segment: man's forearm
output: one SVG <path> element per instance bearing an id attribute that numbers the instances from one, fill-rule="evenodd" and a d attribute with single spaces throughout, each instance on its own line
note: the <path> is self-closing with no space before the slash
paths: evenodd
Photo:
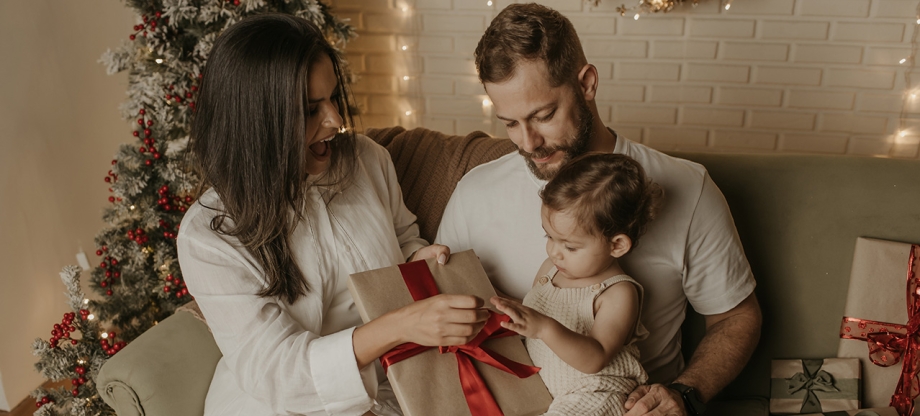
<path id="1" fill-rule="evenodd" d="M 709 401 L 739 374 L 751 356 L 759 340 L 762 320 L 760 309 L 755 296 L 753 294 L 734 309 L 725 315 L 708 316 L 706 333 L 693 355 L 688 365 L 675 381 L 696 388 L 704 401 Z"/>

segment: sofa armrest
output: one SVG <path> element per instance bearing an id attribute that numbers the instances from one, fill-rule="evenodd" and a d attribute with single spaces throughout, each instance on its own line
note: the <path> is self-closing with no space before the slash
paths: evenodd
<path id="1" fill-rule="evenodd" d="M 107 361 L 101 368 L 95 381 L 99 394 L 120 416 L 141 415 L 201 416 L 204 412 L 205 398 L 218 361 L 222 356 L 206 324 L 187 312 L 179 311 L 144 333 Z"/>

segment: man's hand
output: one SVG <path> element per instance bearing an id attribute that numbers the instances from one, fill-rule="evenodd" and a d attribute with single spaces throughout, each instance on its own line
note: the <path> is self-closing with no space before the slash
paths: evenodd
<path id="1" fill-rule="evenodd" d="M 687 416 L 688 414 L 684 408 L 683 400 L 677 392 L 661 384 L 655 384 L 651 385 L 640 385 L 628 396 L 624 406 L 627 412 L 624 416 Z"/>

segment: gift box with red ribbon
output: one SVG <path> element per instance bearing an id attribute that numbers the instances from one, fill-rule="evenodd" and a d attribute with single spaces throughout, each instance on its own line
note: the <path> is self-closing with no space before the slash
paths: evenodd
<path id="1" fill-rule="evenodd" d="M 780 359 L 772 361 L 770 409 L 771 414 L 790 414 L 813 413 L 854 410 L 860 407 L 859 395 L 860 381 L 860 365 L 858 360 L 854 358 L 848 359 L 830 358 L 828 359 L 808 359 L 802 360 Z"/>
<path id="2" fill-rule="evenodd" d="M 410 343 L 398 346 L 380 359 L 404 414 L 408 416 L 451 415 L 491 416 L 496 415 L 538 415 L 546 411 L 552 399 L 518 335 L 501 327 L 500 322 L 509 318 L 491 310 L 492 316 L 475 340 L 461 346 L 425 347 Z M 496 294 L 475 253 L 470 250 L 452 254 L 447 265 L 439 265 L 434 260 L 418 261 L 351 275 L 348 284 L 362 319 L 367 322 L 395 309 L 440 293 L 474 295 L 486 301 Z"/>
<path id="3" fill-rule="evenodd" d="M 898 416 L 897 410 L 892 407 L 887 407 L 883 408 L 858 409 L 843 411 L 839 411 L 820 413 L 814 413 L 798 415 L 799 416 Z"/>
<path id="4" fill-rule="evenodd" d="M 844 316 L 841 324 L 838 357 L 853 357 L 861 359 L 863 374 L 863 405 L 870 407 L 894 407 L 901 416 L 915 415 L 915 401 L 920 393 L 920 307 L 920 246 L 911 244 L 865 238 L 859 238 L 856 243 Z"/>

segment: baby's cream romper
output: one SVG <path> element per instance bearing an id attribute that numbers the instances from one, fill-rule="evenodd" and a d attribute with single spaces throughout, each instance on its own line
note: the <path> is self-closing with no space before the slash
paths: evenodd
<path id="1" fill-rule="evenodd" d="M 545 415 L 613 415 L 618 416 L 625 413 L 623 405 L 627 396 L 635 387 L 646 382 L 648 377 L 639 360 L 639 352 L 635 342 L 647 338 L 648 332 L 641 323 L 637 323 L 633 336 L 607 366 L 596 374 L 585 374 L 572 367 L 556 356 L 542 340 L 526 338 L 526 347 L 535 365 L 541 368 L 540 375 L 554 399 Z M 524 298 L 523 304 L 556 320 L 571 330 L 587 336 L 594 323 L 594 302 L 603 291 L 616 283 L 634 284 L 638 290 L 641 310 L 643 291 L 642 286 L 627 275 L 614 276 L 601 283 L 582 288 L 561 288 L 554 286 L 552 282 L 558 270 L 554 266 L 537 283 Z"/>

